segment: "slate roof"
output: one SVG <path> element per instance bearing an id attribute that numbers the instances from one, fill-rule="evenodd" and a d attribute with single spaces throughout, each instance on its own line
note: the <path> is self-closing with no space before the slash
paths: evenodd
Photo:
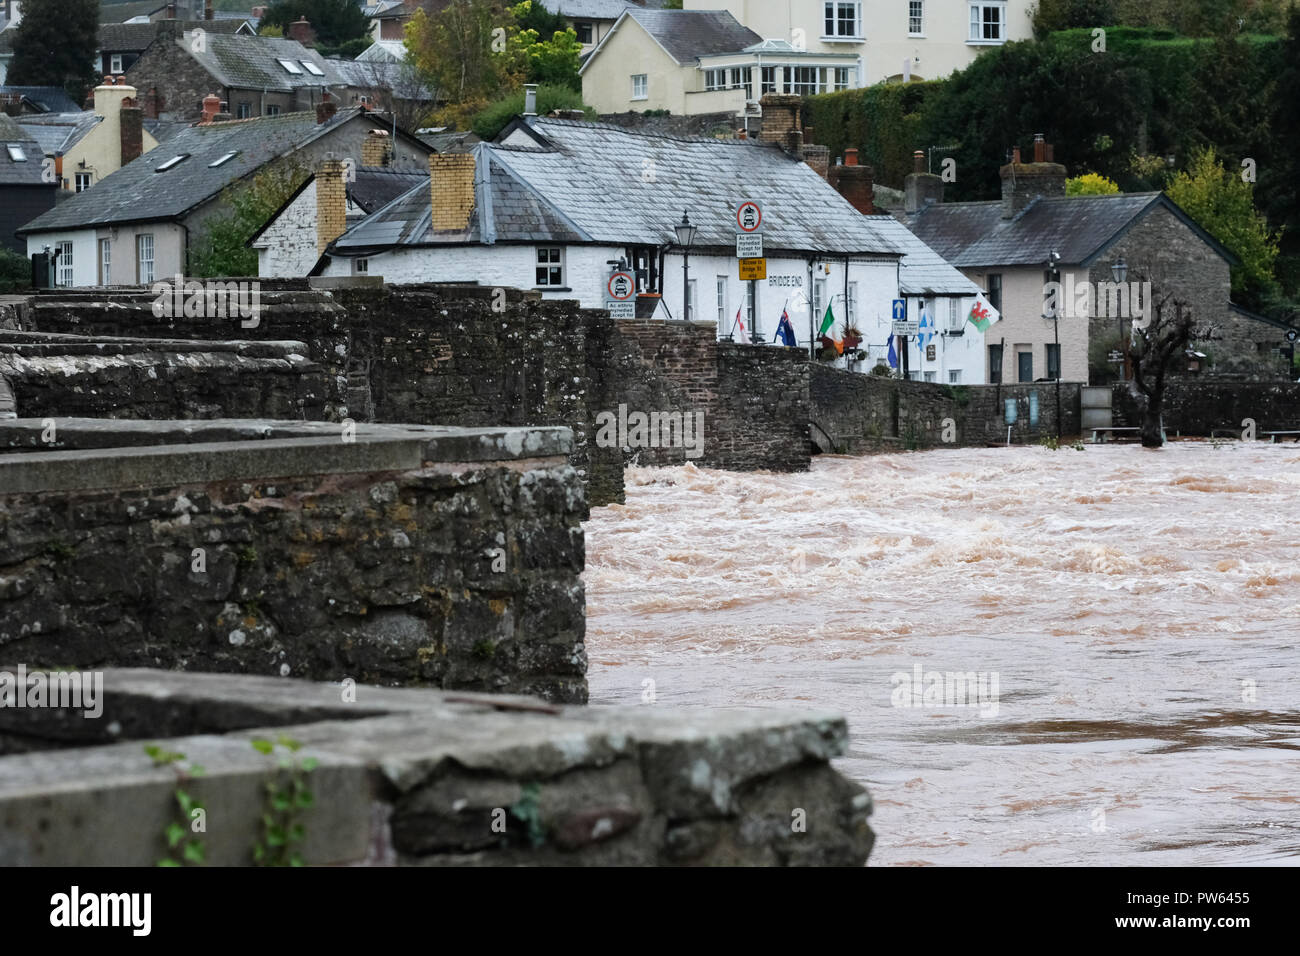
<path id="1" fill-rule="evenodd" d="M 92 110 L 73 113 L 26 114 L 15 119 L 40 145 L 46 155 L 60 154 L 73 147 L 103 119 Z"/>
<path id="2" fill-rule="evenodd" d="M 598 19 L 615 20 L 628 8 L 662 9 L 667 0 L 638 0 L 634 2 L 627 0 L 541 0 L 541 5 L 552 12 L 574 19 Z"/>
<path id="3" fill-rule="evenodd" d="M 426 169 L 359 167 L 355 171 L 355 180 L 347 185 L 347 196 L 367 214 L 377 211 L 416 186 L 428 187 L 429 177 Z"/>
<path id="4" fill-rule="evenodd" d="M 42 185 L 43 156 L 38 144 L 26 130 L 7 115 L 0 113 L 0 185 Z M 20 146 L 26 158 L 24 162 L 17 162 L 11 159 L 6 148 L 10 143 Z"/>
<path id="5" fill-rule="evenodd" d="M 176 135 L 192 126 L 191 122 L 183 120 L 170 120 L 145 117 L 143 121 L 144 128 L 161 144 L 169 140 Z"/>
<path id="6" fill-rule="evenodd" d="M 735 208 L 746 199 L 759 202 L 764 211 L 764 243 L 766 252 L 899 256 L 903 253 L 813 170 L 774 147 L 748 141 L 663 136 L 597 123 L 538 118 L 528 128 L 548 145 L 538 149 L 482 143 L 471 148 L 476 162 L 476 202 L 468 231 L 449 235 L 431 231 L 428 190 L 414 189 L 343 235 L 332 248 L 345 255 L 401 244 L 520 242 L 592 243 L 606 245 L 664 245 L 675 241 L 673 227 L 685 208 L 699 229 L 694 249 L 735 251 Z"/>
<path id="7" fill-rule="evenodd" d="M 1001 219 L 1001 201 L 933 204 L 919 212 L 909 224 L 913 232 L 947 261 L 959 268 L 998 266 L 1030 266 L 1042 264 L 1051 250 L 1059 253 L 1065 265 L 1088 265 L 1153 206 L 1164 206 L 1187 224 L 1229 262 L 1235 262 L 1233 256 L 1161 192 L 1147 192 L 1097 196 L 1038 197 L 1010 221 Z"/>
<path id="8" fill-rule="evenodd" d="M 370 62 L 374 61 L 399 63 L 405 60 L 407 51 L 403 41 L 377 39 L 356 57 L 357 62 Z"/>
<path id="9" fill-rule="evenodd" d="M 182 39 L 176 40 L 224 87 L 289 92 L 300 87 L 314 87 L 346 85 L 334 67 L 334 61 L 327 60 L 314 50 L 306 48 L 296 40 L 242 35 L 219 35 L 208 37 L 203 52 L 192 52 L 189 42 Z M 278 63 L 280 59 L 295 61 L 300 71 L 296 74 L 288 72 Z M 301 61 L 313 62 L 324 74 L 319 77 L 302 68 Z"/>
<path id="10" fill-rule="evenodd" d="M 100 52 L 141 52 L 157 37 L 164 20 L 146 23 L 104 23 L 99 26 L 98 43 Z M 213 34 L 234 34 L 243 24 L 242 20 L 182 21 L 181 28 L 187 32 L 199 28 Z"/>
<path id="11" fill-rule="evenodd" d="M 165 0 L 133 0 L 133 2 L 121 3 L 100 3 L 100 17 L 102 22 L 111 23 L 121 23 L 139 16 L 149 16 L 165 8 L 166 4 Z"/>
<path id="12" fill-rule="evenodd" d="M 0 94 L 19 94 L 43 112 L 50 113 L 81 112 L 81 106 L 73 101 L 62 88 L 43 86 L 21 86 L 5 85 L 0 87 Z"/>
<path id="13" fill-rule="evenodd" d="M 403 63 L 374 58 L 364 61 L 339 58 L 328 58 L 323 61 L 330 65 L 339 82 L 357 89 L 386 88 L 392 91 L 402 88 Z M 323 78 L 315 78 L 319 81 Z"/>
<path id="14" fill-rule="evenodd" d="M 364 113 L 358 108 L 341 110 L 326 124 L 317 124 L 314 113 L 303 112 L 188 127 L 160 146 L 104 178 L 94 189 L 78 193 L 25 225 L 19 233 L 82 228 L 105 224 L 177 219 L 218 195 L 225 188 L 275 159 L 295 150 Z M 180 154 L 190 154 L 181 164 L 163 172 L 154 171 L 160 164 Z M 236 156 L 216 168 L 208 165 L 227 152 L 238 151 Z"/>
<path id="15" fill-rule="evenodd" d="M 866 217 L 875 229 L 905 252 L 901 265 L 899 277 L 900 291 L 905 295 L 928 296 L 975 296 L 980 288 L 923 242 L 902 223 L 889 214 Z"/>
<path id="16" fill-rule="evenodd" d="M 635 20 L 680 65 L 694 65 L 700 56 L 736 53 L 762 41 L 762 36 L 740 23 L 729 11 L 648 10 L 631 7 L 626 10 L 627 16 Z"/>

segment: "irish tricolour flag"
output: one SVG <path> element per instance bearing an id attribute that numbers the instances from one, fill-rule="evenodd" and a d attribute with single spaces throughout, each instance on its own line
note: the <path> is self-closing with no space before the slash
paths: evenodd
<path id="1" fill-rule="evenodd" d="M 974 325 L 981 332 L 986 332 L 990 326 L 1000 320 L 1000 313 L 991 306 L 982 294 L 978 294 L 968 316 L 968 321 Z"/>

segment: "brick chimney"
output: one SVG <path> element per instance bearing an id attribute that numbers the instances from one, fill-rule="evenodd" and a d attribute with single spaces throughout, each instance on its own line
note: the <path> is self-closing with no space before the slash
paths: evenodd
<path id="1" fill-rule="evenodd" d="M 391 152 L 391 138 L 387 130 L 371 129 L 362 143 L 361 162 L 362 167 L 381 167 L 389 165 Z"/>
<path id="2" fill-rule="evenodd" d="M 318 166 L 315 179 L 317 217 L 317 239 L 318 255 L 323 254 L 327 246 L 346 231 L 346 205 L 345 164 L 331 155 Z"/>
<path id="3" fill-rule="evenodd" d="M 761 98 L 762 120 L 760 139 L 765 142 L 773 142 L 785 145 L 789 142 L 789 133 L 796 131 L 802 133 L 802 98 L 797 95 L 768 93 Z"/>
<path id="4" fill-rule="evenodd" d="M 125 100 L 120 110 L 120 162 L 123 167 L 143 154 L 143 112 L 134 99 Z"/>
<path id="5" fill-rule="evenodd" d="M 1021 153 L 1018 146 L 1013 149 L 1012 162 L 1000 168 L 1002 184 L 1002 203 L 1001 218 L 1006 219 L 1014 218 L 1038 197 L 1050 197 L 1065 195 L 1066 167 L 1052 161 L 1052 146 L 1046 143 L 1042 134 L 1034 134 L 1034 163 L 1021 163 Z"/>
<path id="6" fill-rule="evenodd" d="M 288 34 L 290 39 L 294 40 L 306 47 L 313 47 L 316 37 L 315 31 L 304 16 L 289 24 Z"/>
<path id="7" fill-rule="evenodd" d="M 337 105 L 333 100 L 328 91 L 322 91 L 320 102 L 316 105 L 316 118 L 318 124 L 323 124 L 329 122 L 334 116 L 337 110 Z"/>
<path id="8" fill-rule="evenodd" d="M 214 9 L 212 0 L 206 0 L 204 8 L 204 15 L 203 20 L 210 21 L 214 19 Z"/>
<path id="9" fill-rule="evenodd" d="M 214 94 L 209 93 L 202 101 L 202 117 L 197 125 L 204 125 L 212 123 L 215 117 L 220 110 L 221 104 L 220 98 Z"/>
<path id="10" fill-rule="evenodd" d="M 913 153 L 914 171 L 904 178 L 904 212 L 910 216 L 933 204 L 943 203 L 944 185 L 941 176 L 930 173 L 925 169 L 925 155 L 923 151 L 918 150 Z"/>
<path id="11" fill-rule="evenodd" d="M 875 215 L 873 192 L 874 180 L 874 171 L 872 167 L 858 164 L 858 149 L 850 148 L 845 150 L 844 163 L 831 167 L 828 179 L 831 185 L 856 209 L 865 215 Z"/>
<path id="12" fill-rule="evenodd" d="M 432 226 L 435 231 L 463 231 L 469 228 L 470 216 L 474 206 L 475 156 L 471 153 L 448 153 L 429 155 L 432 214 Z"/>

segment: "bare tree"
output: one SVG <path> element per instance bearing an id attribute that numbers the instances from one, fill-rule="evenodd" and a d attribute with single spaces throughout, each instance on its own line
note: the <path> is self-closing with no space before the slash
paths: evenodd
<path id="1" fill-rule="evenodd" d="M 1158 448 L 1164 444 L 1162 421 L 1163 404 L 1168 376 L 1176 361 L 1182 359 L 1191 340 L 1195 326 L 1192 311 L 1185 301 L 1178 298 L 1175 289 L 1162 281 L 1160 291 L 1150 295 L 1151 301 L 1145 302 L 1145 326 L 1134 322 L 1130 344 L 1130 354 L 1133 372 L 1129 390 L 1143 415 L 1139 430 L 1143 447 Z"/>

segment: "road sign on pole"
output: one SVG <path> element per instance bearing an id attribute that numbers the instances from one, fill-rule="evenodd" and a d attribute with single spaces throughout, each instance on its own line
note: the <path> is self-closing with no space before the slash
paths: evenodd
<path id="1" fill-rule="evenodd" d="M 761 234 L 737 233 L 736 255 L 737 259 L 756 259 L 764 257 L 763 246 L 763 238 Z"/>
<path id="2" fill-rule="evenodd" d="M 762 213 L 758 204 L 752 201 L 746 201 L 739 206 L 736 213 L 736 221 L 742 232 L 749 233 L 757 232 L 762 223 Z"/>
<path id="3" fill-rule="evenodd" d="M 766 269 L 767 263 L 765 258 L 747 258 L 739 260 L 739 279 L 750 281 L 763 280 L 767 278 Z"/>
<path id="4" fill-rule="evenodd" d="M 614 272 L 610 277 L 607 283 L 608 296 L 610 300 L 618 302 L 630 302 L 635 294 L 635 281 L 632 275 L 626 272 Z"/>
<path id="5" fill-rule="evenodd" d="M 904 321 L 906 318 L 906 303 L 904 299 L 894 299 L 892 303 L 892 319 L 896 322 Z"/>

